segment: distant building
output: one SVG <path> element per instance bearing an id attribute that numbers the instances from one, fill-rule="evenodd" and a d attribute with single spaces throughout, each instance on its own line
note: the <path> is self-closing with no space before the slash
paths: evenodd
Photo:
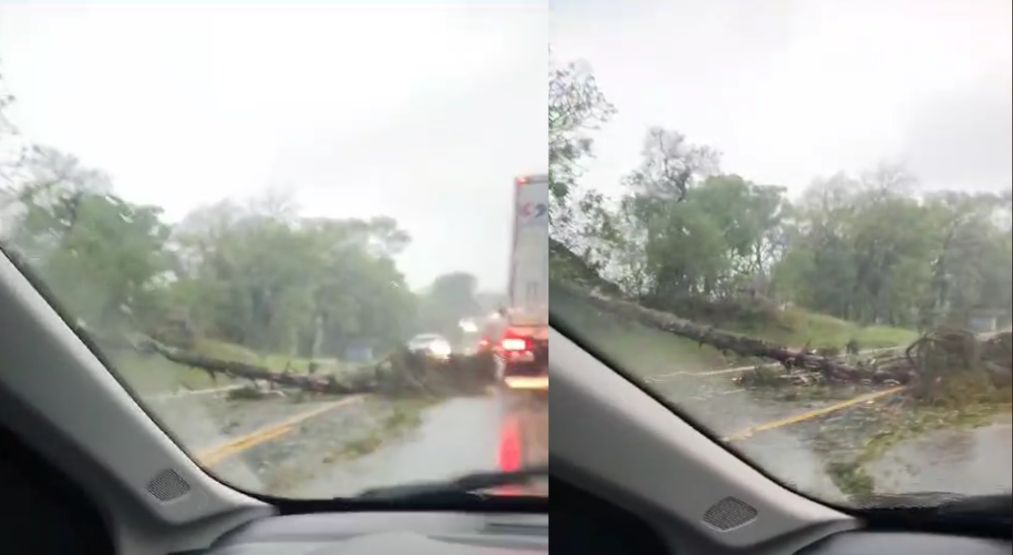
<path id="1" fill-rule="evenodd" d="M 974 333 L 984 333 L 996 331 L 1009 325 L 1010 321 L 1010 312 L 1007 310 L 991 308 L 981 308 L 972 310 L 969 314 L 967 325 Z"/>
<path id="2" fill-rule="evenodd" d="M 357 363 L 367 363 L 372 361 L 374 357 L 372 345 L 364 341 L 354 342 L 345 347 L 343 359 L 348 362 Z"/>

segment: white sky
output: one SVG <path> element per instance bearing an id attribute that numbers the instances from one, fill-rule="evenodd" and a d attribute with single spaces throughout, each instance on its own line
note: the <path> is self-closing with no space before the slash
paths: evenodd
<path id="1" fill-rule="evenodd" d="M 393 216 L 413 237 L 412 244 L 398 262 L 413 287 L 423 286 L 442 273 L 461 270 L 477 275 L 482 289 L 503 289 L 506 282 L 514 175 L 546 172 L 547 4 L 538 0 L 478 0 L 468 3 L 374 2 L 291 5 L 146 5 L 0 4 L 0 62 L 8 85 L 18 97 L 11 118 L 29 139 L 77 155 L 85 164 L 108 172 L 118 193 L 131 201 L 161 205 L 171 221 L 197 206 L 226 198 L 247 198 L 269 189 L 292 191 L 304 214 L 343 217 Z"/>
<path id="2" fill-rule="evenodd" d="M 767 1 L 729 0 L 647 0 L 615 2 L 604 0 L 551 0 L 550 29 L 554 58 L 565 61 L 581 58 L 589 62 L 606 96 L 616 105 L 619 114 L 595 136 L 597 159 L 588 164 L 584 183 L 616 194 L 620 177 L 638 165 L 642 137 L 650 124 L 678 129 L 693 143 L 712 145 L 723 153 L 723 168 L 757 182 L 784 185 L 797 192 L 816 176 L 868 168 L 882 160 L 905 161 L 926 188 L 996 189 L 1010 186 L 1013 82 L 1011 75 L 1011 2 L 1007 0 L 782 0 Z"/>

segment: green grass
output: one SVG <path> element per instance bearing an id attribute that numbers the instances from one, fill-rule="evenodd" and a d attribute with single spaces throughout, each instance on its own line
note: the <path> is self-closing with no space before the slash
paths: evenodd
<path id="1" fill-rule="evenodd" d="M 194 351 L 209 357 L 230 360 L 252 364 L 257 364 L 261 357 L 254 351 L 240 345 L 223 341 L 211 339 L 197 339 L 192 347 Z"/>
<path id="2" fill-rule="evenodd" d="M 725 366 L 730 361 L 717 350 L 708 346 L 702 346 L 690 340 L 681 338 L 608 313 L 600 312 L 578 300 L 567 300 L 564 306 L 554 305 L 554 312 L 563 318 L 569 329 L 602 355 L 614 361 L 624 368 L 642 375 L 654 375 L 679 370 L 695 371 Z M 556 296 L 553 302 L 563 302 L 561 297 Z"/>
<path id="3" fill-rule="evenodd" d="M 219 340 L 209 339 L 198 339 L 192 349 L 201 354 L 218 359 L 231 360 L 264 367 L 274 371 L 280 372 L 286 369 L 294 373 L 307 373 L 311 359 L 277 354 L 269 354 L 263 355 L 243 346 Z M 319 370 L 332 370 L 340 365 L 335 359 L 317 360 Z"/>
<path id="4" fill-rule="evenodd" d="M 815 349 L 831 347 L 841 349 L 852 339 L 857 341 L 861 349 L 870 349 L 906 345 L 915 340 L 918 336 L 916 331 L 886 326 L 873 326 L 865 327 L 827 315 L 811 312 L 798 308 L 792 308 L 783 312 L 781 324 L 759 327 L 743 327 L 729 326 L 728 330 L 764 339 L 779 344 L 797 348 L 807 345 Z"/>
<path id="5" fill-rule="evenodd" d="M 281 372 L 286 371 L 297 374 L 308 374 L 310 365 L 315 359 L 277 354 L 260 354 L 246 347 L 223 341 L 211 339 L 201 339 L 196 341 L 193 349 L 197 352 L 212 357 L 227 360 L 231 360 L 264 367 L 275 372 Z M 317 367 L 315 373 L 323 375 L 332 374 L 339 375 L 353 367 L 333 358 L 315 360 Z"/>
<path id="6" fill-rule="evenodd" d="M 180 389 L 201 389 L 227 385 L 231 382 L 223 376 L 219 376 L 216 384 L 206 372 L 176 364 L 156 355 L 146 355 L 130 352 L 114 353 L 110 358 L 116 374 L 123 378 L 132 389 L 143 395 L 175 392 Z"/>
<path id="7" fill-rule="evenodd" d="M 218 373 L 216 381 L 205 371 L 175 364 L 158 355 L 149 355 L 128 351 L 116 351 L 109 354 L 118 375 L 122 376 L 132 388 L 143 394 L 171 393 L 183 389 L 203 389 L 228 385 L 236 382 Z M 198 339 L 191 348 L 195 352 L 209 357 L 260 366 L 275 372 L 287 371 L 298 374 L 307 374 L 311 359 L 272 354 L 263 355 L 240 345 L 213 339 Z M 333 374 L 338 375 L 353 368 L 335 359 L 318 359 L 316 374 L 322 375 Z"/>

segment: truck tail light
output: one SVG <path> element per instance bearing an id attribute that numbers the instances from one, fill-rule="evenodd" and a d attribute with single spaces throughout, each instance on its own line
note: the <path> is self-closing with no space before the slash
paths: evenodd
<path id="1" fill-rule="evenodd" d="M 510 337 L 506 337 L 502 339 L 500 344 L 502 349 L 509 352 L 518 352 L 531 350 L 530 342 L 526 338 Z"/>

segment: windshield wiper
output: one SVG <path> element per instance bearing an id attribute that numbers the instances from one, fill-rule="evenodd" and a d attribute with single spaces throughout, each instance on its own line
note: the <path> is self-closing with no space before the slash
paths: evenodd
<path id="1" fill-rule="evenodd" d="M 861 508 L 866 509 L 916 509 L 934 511 L 943 506 L 947 506 L 964 501 L 968 497 L 965 495 L 946 492 L 925 491 L 897 494 L 886 493 L 869 496 L 862 499 Z"/>
<path id="2" fill-rule="evenodd" d="M 940 505 L 935 512 L 940 519 L 981 519 L 1000 520 L 1007 523 L 1013 520 L 1013 494 L 999 494 L 997 495 L 970 496 Z"/>
<path id="3" fill-rule="evenodd" d="M 880 494 L 867 498 L 863 504 L 863 508 L 892 510 L 904 510 L 915 509 L 942 516 L 955 515 L 996 515 L 1008 518 L 1013 517 L 1013 495 L 1009 494 L 977 495 L 971 495 L 942 492 L 919 492 L 906 494 Z"/>
<path id="4" fill-rule="evenodd" d="M 427 482 L 369 489 L 357 495 L 354 499 L 370 501 L 388 501 L 439 502 L 437 503 L 480 500 L 488 496 L 483 491 L 498 487 L 531 483 L 534 479 L 548 477 L 548 466 L 537 466 L 511 472 L 483 472 L 470 474 L 448 481 Z"/>

